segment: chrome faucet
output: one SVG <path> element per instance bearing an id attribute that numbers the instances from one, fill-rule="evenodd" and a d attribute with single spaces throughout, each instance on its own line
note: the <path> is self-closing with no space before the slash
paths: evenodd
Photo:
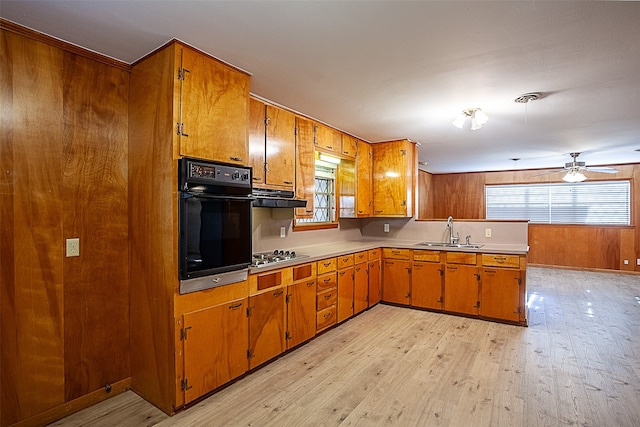
<path id="1" fill-rule="evenodd" d="M 449 229 L 449 242 L 452 246 L 453 245 L 457 243 L 459 239 L 459 233 L 456 237 L 454 234 L 453 225 L 453 217 L 449 216 L 447 220 L 447 223 L 446 228 Z"/>

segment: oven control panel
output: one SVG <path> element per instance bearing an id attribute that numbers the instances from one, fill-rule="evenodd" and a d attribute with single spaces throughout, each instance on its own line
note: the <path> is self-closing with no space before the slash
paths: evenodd
<path id="1" fill-rule="evenodd" d="M 216 193 L 220 191 L 220 187 L 228 186 L 245 188 L 250 190 L 252 185 L 251 167 L 247 167 L 223 164 L 184 158 L 180 160 L 180 173 L 181 179 L 180 186 L 184 189 L 197 189 L 207 192 L 203 186 L 210 186 L 217 187 L 217 191 L 212 188 Z"/>

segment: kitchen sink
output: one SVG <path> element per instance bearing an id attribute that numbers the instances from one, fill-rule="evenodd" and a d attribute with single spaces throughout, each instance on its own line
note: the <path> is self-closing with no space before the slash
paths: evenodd
<path id="1" fill-rule="evenodd" d="M 422 242 L 417 245 L 432 247 L 454 248 L 471 249 L 475 249 L 480 248 L 484 245 L 482 244 L 455 244 L 440 242 Z"/>

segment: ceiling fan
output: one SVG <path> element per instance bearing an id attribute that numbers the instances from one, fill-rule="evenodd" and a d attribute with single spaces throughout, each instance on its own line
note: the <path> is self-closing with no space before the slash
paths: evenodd
<path id="1" fill-rule="evenodd" d="M 563 179 L 564 181 L 572 183 L 575 182 L 581 182 L 587 179 L 583 172 L 612 173 L 618 173 L 617 169 L 609 167 L 588 167 L 584 162 L 576 161 L 580 153 L 569 153 L 573 160 L 571 162 L 565 163 L 564 169 L 560 169 L 550 172 L 567 172 Z"/>

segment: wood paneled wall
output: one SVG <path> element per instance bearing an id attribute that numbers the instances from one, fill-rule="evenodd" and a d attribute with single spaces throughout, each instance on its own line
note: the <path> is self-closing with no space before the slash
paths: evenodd
<path id="1" fill-rule="evenodd" d="M 635 260 L 640 257 L 640 235 L 637 231 L 640 221 L 640 164 L 629 164 L 625 165 L 613 165 L 620 171 L 615 175 L 600 176 L 591 173 L 590 180 L 603 179 L 631 179 L 632 218 L 630 227 L 610 226 L 594 226 L 531 224 L 529 228 L 529 263 L 548 265 L 634 271 L 640 271 L 640 267 L 635 265 Z M 427 200 L 421 198 L 421 211 L 433 212 L 431 218 L 445 218 L 451 215 L 457 219 L 485 219 L 485 201 L 484 186 L 488 184 L 509 184 L 551 182 L 561 182 L 561 174 L 541 174 L 546 170 L 523 170 L 515 171 L 431 175 L 431 197 Z M 421 193 L 424 185 L 421 179 Z M 625 259 L 629 260 L 629 264 L 624 264 Z"/>
<path id="2" fill-rule="evenodd" d="M 0 425 L 6 426 L 22 420 L 35 420 L 31 424 L 45 423 L 44 413 L 79 398 L 99 390 L 129 377 L 129 316 L 127 162 L 128 93 L 129 77 L 126 70 L 67 52 L 58 46 L 11 30 L 3 23 L 0 33 L 0 83 L 2 110 L 0 201 L 1 226 L 1 326 L 2 352 Z M 80 257 L 65 258 L 65 238 L 80 237 Z"/>

